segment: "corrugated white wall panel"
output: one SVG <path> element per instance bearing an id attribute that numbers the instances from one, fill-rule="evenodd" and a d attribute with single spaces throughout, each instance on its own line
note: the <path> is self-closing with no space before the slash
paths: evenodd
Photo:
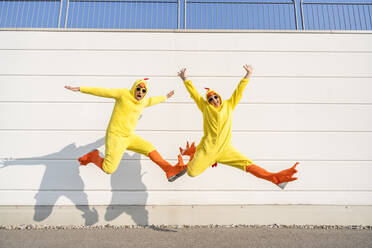
<path id="1" fill-rule="evenodd" d="M 352 192 L 338 191 L 280 191 L 276 189 L 271 191 L 185 191 L 181 192 L 175 191 L 113 191 L 38 191 L 26 190 L 22 191 L 6 190 L 1 191 L 0 194 L 2 201 L 2 205 L 103 205 L 169 205 L 173 206 L 184 205 L 192 206 L 199 205 L 239 205 L 262 204 L 291 204 L 341 205 L 372 205 L 372 193 L 369 191 L 356 191 Z M 294 219 L 292 223 L 297 222 Z"/>
<path id="2" fill-rule="evenodd" d="M 145 73 L 150 76 L 154 75 L 158 76 L 173 75 L 182 67 L 187 66 L 190 72 L 190 76 L 230 76 L 243 74 L 241 65 L 248 62 L 255 65 L 255 76 L 287 76 L 298 77 L 302 76 L 343 77 L 371 77 L 372 53 L 364 53 L 344 52 L 340 53 L 314 52 L 277 52 L 215 51 L 111 51 L 81 50 L 77 51 L 65 50 L 0 50 L 2 74 L 11 75 L 28 75 L 32 74 L 43 75 L 141 75 Z"/>
<path id="3" fill-rule="evenodd" d="M 372 98 L 370 93 L 372 90 L 371 78 L 327 77 L 257 77 L 254 75 L 243 96 L 241 103 L 331 103 L 372 103 Z M 63 87 L 68 84 L 75 85 L 87 85 L 97 87 L 117 88 L 124 87 L 131 87 L 133 82 L 140 77 L 117 76 L 35 76 L 31 75 L 25 76 L 16 75 L 10 76 L 0 75 L 0 100 L 10 102 L 109 102 L 113 102 L 112 99 L 100 98 L 90 95 L 67 92 Z M 165 94 L 170 90 L 174 89 L 176 94 L 174 98 L 169 99 L 168 102 L 174 102 L 193 103 L 185 89 L 180 79 L 176 78 L 176 72 L 170 76 L 166 77 L 151 76 L 149 82 L 150 90 L 149 95 L 161 95 Z M 218 91 L 224 99 L 230 97 L 241 77 L 191 77 L 195 86 L 201 93 L 205 92 L 204 87 L 212 87 Z M 141 77 L 148 77 L 145 71 Z"/>
<path id="4" fill-rule="evenodd" d="M 235 109 L 233 119 L 233 128 L 237 131 L 334 131 L 372 131 L 372 105 L 324 104 L 242 104 Z M 7 117 L 0 125 L 0 129 L 13 130 L 83 130 L 105 130 L 109 122 L 113 107 L 113 103 L 13 103 L 0 103 L 0 111 Z M 151 107 L 144 110 L 142 116 L 137 125 L 137 130 L 160 130 L 165 131 L 170 130 L 203 131 L 202 115 L 194 103 L 174 104 L 169 103 Z M 57 114 L 67 112 L 69 116 Z M 53 118 L 45 118 L 46 115 Z"/>
<path id="5" fill-rule="evenodd" d="M 372 183 L 369 178 L 372 172 L 372 56 L 372 34 L 288 33 L 175 33 L 23 32 L 1 31 L 0 36 L 0 160 L 0 205 L 53 205 L 88 204 L 97 205 L 120 204 L 139 205 L 258 204 L 287 204 L 372 205 Z M 268 170 L 279 171 L 300 160 L 298 181 L 291 183 L 285 191 L 234 168 L 222 165 L 209 169 L 196 178 L 183 177 L 173 183 L 168 183 L 160 169 L 145 157 L 130 152 L 125 155 L 117 172 L 108 176 L 93 166 L 79 167 L 76 158 L 97 147 L 104 153 L 104 136 L 113 106 L 113 100 L 66 91 L 64 85 L 83 85 L 112 88 L 130 86 L 134 80 L 143 77 L 150 77 L 151 95 L 165 94 L 174 88 L 177 94 L 166 103 L 147 109 L 138 123 L 137 133 L 153 143 L 165 158 L 175 164 L 179 146 L 184 146 L 187 140 L 198 142 L 202 136 L 202 116 L 191 100 L 176 73 L 183 65 L 188 68 L 190 78 L 201 93 L 205 92 L 204 87 L 214 88 L 226 99 L 231 95 L 244 72 L 242 66 L 245 62 L 254 65 L 254 74 L 234 115 L 233 124 L 233 144 L 245 155 Z"/>
<path id="6" fill-rule="evenodd" d="M 194 32 L 179 33 L 175 34 L 171 32 L 166 33 L 120 32 L 68 32 L 62 34 L 58 32 L 22 32 L 2 31 L 0 34 L 0 49 L 23 49 L 28 50 L 33 49 L 44 50 L 55 49 L 70 50 L 181 50 L 196 50 L 205 51 L 212 50 L 245 51 L 249 50 L 256 51 L 316 51 L 333 52 L 346 51 L 361 52 L 372 51 L 371 43 L 372 39 L 370 33 L 355 33 L 351 35 L 347 33 L 310 33 L 262 32 L 242 33 Z"/>
<path id="7" fill-rule="evenodd" d="M 79 167 L 79 163 L 74 160 L 17 160 L 7 162 L 7 167 L 2 169 L 0 176 L 0 187 L 4 190 L 76 190 L 115 190 L 138 191 L 143 190 L 154 191 L 175 190 L 180 192 L 189 190 L 202 191 L 221 191 L 228 190 L 235 191 L 274 190 L 271 183 L 261 180 L 257 180 L 252 176 L 242 172 L 238 169 L 220 164 L 215 168 L 208 168 L 206 172 L 195 178 L 182 178 L 171 184 L 165 180 L 165 175 L 159 167 L 148 160 L 123 160 L 118 169 L 111 177 L 97 171 L 93 164 L 86 167 Z M 321 191 L 325 189 L 332 191 L 371 191 L 370 177 L 372 169 L 369 163 L 365 161 L 359 161 L 351 163 L 347 161 L 304 161 L 297 176 L 302 180 L 288 185 L 287 191 Z M 277 171 L 291 164 L 291 161 L 254 161 L 271 171 Z M 347 180 L 346 175 L 352 171 L 354 176 L 359 180 Z M 339 179 L 330 184 L 330 175 Z M 173 160 L 169 161 L 173 164 L 177 162 Z M 12 178 L 11 182 L 7 178 Z"/>
<path id="8" fill-rule="evenodd" d="M 248 157 L 254 160 L 286 160 L 290 161 L 301 160 L 352 160 L 364 161 L 372 159 L 371 146 L 372 148 L 372 132 L 313 132 L 255 131 L 233 131 L 232 138 L 234 146 L 240 151 Z M 22 158 L 43 159 L 75 159 L 94 148 L 103 145 L 105 132 L 103 131 L 86 131 L 82 130 L 74 131 L 65 131 L 53 130 L 43 131 L 37 130 L 33 131 L 16 130 L 12 131 L 1 131 L 0 134 L 2 138 L 0 145 L 0 157 L 18 159 Z M 137 134 L 145 138 L 156 146 L 160 153 L 167 159 L 176 159 L 179 152 L 178 147 L 186 145 L 186 140 L 199 142 L 203 133 L 200 131 L 138 131 Z"/>

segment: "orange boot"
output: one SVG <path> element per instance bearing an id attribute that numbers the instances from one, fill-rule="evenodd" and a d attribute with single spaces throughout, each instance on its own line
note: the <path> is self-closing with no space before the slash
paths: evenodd
<path id="1" fill-rule="evenodd" d="M 297 178 L 291 176 L 297 172 L 296 167 L 299 163 L 300 162 L 296 162 L 295 165 L 288 169 L 281 171 L 277 173 L 273 173 L 269 172 L 262 168 L 258 166 L 253 164 L 249 166 L 246 167 L 246 171 L 249 172 L 257 177 L 270 181 L 275 184 L 282 189 L 286 188 L 287 183 L 292 181 L 297 180 Z"/>
<path id="2" fill-rule="evenodd" d="M 96 149 L 92 151 L 79 158 L 78 161 L 79 161 L 81 165 L 87 165 L 87 164 L 92 162 L 93 163 L 98 167 L 101 169 L 102 169 L 102 166 L 104 159 L 99 156 L 99 151 Z"/>
<path id="3" fill-rule="evenodd" d="M 297 180 L 297 177 L 293 177 L 294 174 L 297 173 L 296 167 L 299 163 L 300 162 L 296 162 L 291 168 L 283 170 L 279 172 L 274 174 L 274 178 L 278 181 L 277 185 L 281 188 L 284 189 L 287 184 L 287 183 L 292 181 Z"/>
<path id="4" fill-rule="evenodd" d="M 178 156 L 178 163 L 174 166 L 173 166 L 161 157 L 161 155 L 155 150 L 148 154 L 150 159 L 160 167 L 166 174 L 168 181 L 171 182 L 175 181 L 178 178 L 185 174 L 187 170 L 187 168 L 184 164 L 181 155 Z"/>

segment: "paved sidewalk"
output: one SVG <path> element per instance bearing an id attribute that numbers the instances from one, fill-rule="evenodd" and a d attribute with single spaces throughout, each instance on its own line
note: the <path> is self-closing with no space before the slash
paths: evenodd
<path id="1" fill-rule="evenodd" d="M 348 247 L 357 248 L 361 247 L 372 248 L 372 230 L 328 229 L 267 228 L 218 227 L 162 228 L 156 228 L 133 228 L 115 229 L 111 228 L 95 229 L 83 229 L 49 230 L 45 229 L 37 230 L 0 230 L 0 247 L 8 248 L 31 247 L 42 247 L 65 248 L 69 247 L 80 248 L 129 247 L 134 247 L 169 248 L 173 247 L 178 248 L 239 247 L 269 247 L 278 248 L 299 247 L 310 248 L 319 247 L 336 248 Z"/>

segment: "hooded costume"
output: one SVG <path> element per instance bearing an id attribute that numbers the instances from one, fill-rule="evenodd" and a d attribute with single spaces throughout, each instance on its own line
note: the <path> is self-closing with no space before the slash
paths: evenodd
<path id="1" fill-rule="evenodd" d="M 196 153 L 191 161 L 188 165 L 188 175 L 193 177 L 200 174 L 211 165 L 217 162 L 236 167 L 240 169 L 244 170 L 247 165 L 253 164 L 252 161 L 241 154 L 232 146 L 231 137 L 231 133 L 232 113 L 242 96 L 243 91 L 249 81 L 248 79 L 242 79 L 230 99 L 223 101 L 220 95 L 216 91 L 209 89 L 206 95 L 206 101 L 197 91 L 191 81 L 185 81 L 184 83 L 190 95 L 193 99 L 202 113 L 204 122 L 203 125 L 204 135 L 196 149 Z M 211 104 L 208 103 L 207 97 L 212 91 L 219 96 L 222 104 L 218 107 L 215 107 Z"/>
<path id="2" fill-rule="evenodd" d="M 294 166 L 286 172 L 272 173 L 268 172 L 261 168 L 253 164 L 253 162 L 242 154 L 232 146 L 231 137 L 232 112 L 241 99 L 243 92 L 250 79 L 243 78 L 229 100 L 223 101 L 221 97 L 217 92 L 207 88 L 206 98 L 204 99 L 196 90 L 191 81 L 188 80 L 184 81 L 185 86 L 190 95 L 203 115 L 203 123 L 204 135 L 196 148 L 192 145 L 187 147 L 185 151 L 181 149 L 181 154 L 190 156 L 187 173 L 189 176 L 194 177 L 200 174 L 210 166 L 220 163 L 232 166 L 251 173 L 258 177 L 271 181 L 280 187 L 284 186 L 278 184 L 291 181 L 296 179 L 291 177 L 296 171 Z M 217 108 L 208 102 L 209 95 L 219 95 L 221 105 Z"/>
<path id="3" fill-rule="evenodd" d="M 148 156 L 151 160 L 159 165 L 167 175 L 168 181 L 173 181 L 186 172 L 186 168 L 180 163 L 173 167 L 168 162 L 163 159 L 152 144 L 134 133 L 138 120 L 144 108 L 163 102 L 167 99 L 166 96 L 157 96 L 149 98 L 142 98 L 139 102 L 135 97 L 137 87 L 141 86 L 147 90 L 147 78 L 135 81 L 131 89 L 122 88 L 120 89 L 113 89 L 86 87 L 80 87 L 81 93 L 91 94 L 97 96 L 106 97 L 115 99 L 115 106 L 106 132 L 105 147 L 105 158 L 99 157 L 98 150 L 93 151 L 79 158 L 80 164 L 85 165 L 92 161 L 94 163 L 108 174 L 113 173 L 117 168 L 126 149 Z"/>

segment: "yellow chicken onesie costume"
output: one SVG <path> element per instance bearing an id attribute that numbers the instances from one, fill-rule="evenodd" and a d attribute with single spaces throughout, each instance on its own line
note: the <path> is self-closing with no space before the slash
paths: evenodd
<path id="1" fill-rule="evenodd" d="M 147 78 L 135 81 L 131 89 L 122 88 L 120 89 L 95 88 L 91 87 L 80 87 L 80 92 L 102 97 L 106 97 L 115 99 L 115 106 L 106 132 L 105 147 L 105 158 L 100 158 L 98 150 L 94 150 L 78 159 L 81 165 L 86 165 L 90 162 L 94 163 L 105 172 L 109 174 L 113 173 L 117 168 L 124 153 L 127 149 L 147 156 L 162 168 L 170 182 L 175 180 L 179 177 L 186 173 L 186 168 L 181 161 L 175 166 L 173 166 L 163 159 L 152 144 L 134 133 L 137 122 L 144 108 L 152 106 L 159 103 L 163 102 L 168 98 L 165 96 L 159 96 L 138 100 L 135 98 L 136 90 L 143 90 L 147 93 Z M 179 161 L 183 159 L 179 155 Z"/>
<path id="2" fill-rule="evenodd" d="M 232 146 L 231 135 L 232 113 L 242 97 L 243 92 L 250 80 L 243 77 L 230 99 L 222 102 L 222 98 L 217 92 L 207 88 L 206 100 L 198 93 L 190 80 L 185 80 L 184 84 L 191 97 L 195 102 L 203 115 L 203 123 L 204 135 L 196 148 L 193 143 L 190 148 L 188 144 L 185 151 L 180 147 L 181 154 L 190 156 L 187 173 L 189 176 L 194 177 L 200 174 L 210 166 L 220 163 L 232 166 L 251 173 L 256 176 L 271 181 L 283 189 L 287 182 L 298 179 L 291 176 L 298 171 L 295 169 L 297 162 L 292 168 L 276 173 L 271 173 L 259 167 Z M 217 95 L 220 99 L 221 105 L 218 107 L 214 106 L 208 102 L 208 98 L 212 95 Z"/>

